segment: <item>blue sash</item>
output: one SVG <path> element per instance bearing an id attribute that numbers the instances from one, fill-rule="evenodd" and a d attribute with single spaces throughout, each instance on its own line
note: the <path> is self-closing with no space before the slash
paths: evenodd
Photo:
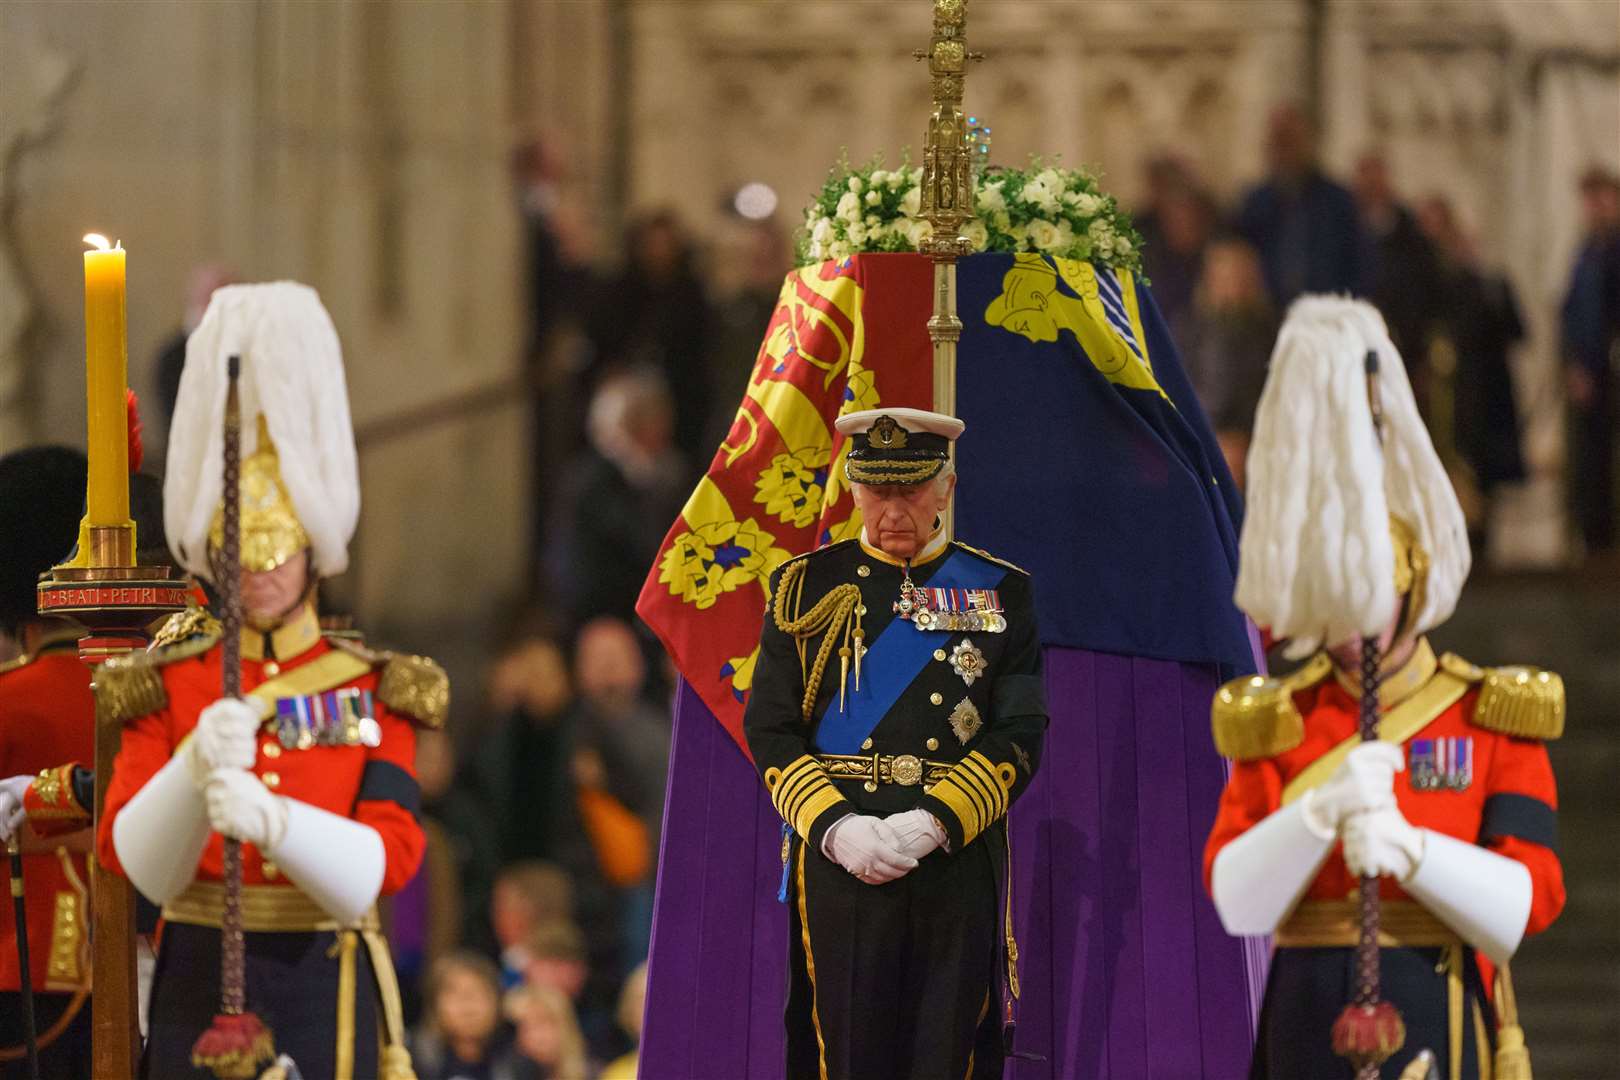
<path id="1" fill-rule="evenodd" d="M 919 631 L 908 621 L 895 617 L 867 650 L 862 662 L 860 690 L 854 691 L 853 663 L 844 711 L 838 711 L 838 696 L 835 692 L 815 731 L 815 746 L 819 753 L 845 755 L 857 753 L 863 743 L 930 660 L 935 649 L 952 635 L 950 631 Z M 942 566 L 926 581 L 929 588 L 997 588 L 1006 575 L 1005 569 L 954 547 Z M 837 674 L 829 669 L 829 679 Z"/>

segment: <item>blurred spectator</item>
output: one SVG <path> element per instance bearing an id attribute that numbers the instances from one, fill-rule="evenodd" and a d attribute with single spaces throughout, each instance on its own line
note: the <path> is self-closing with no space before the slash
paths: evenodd
<path id="1" fill-rule="evenodd" d="M 561 520 L 551 554 L 552 579 L 557 582 L 563 607 L 576 625 L 605 614 L 630 621 L 643 582 L 667 530 L 675 520 L 691 487 L 685 463 L 671 441 L 671 399 L 663 379 L 652 369 L 640 368 L 614 374 L 602 382 L 589 408 L 588 427 L 592 449 L 572 466 L 560 509 Z"/>
<path id="2" fill-rule="evenodd" d="M 1143 270 L 1151 282 L 1154 299 L 1168 323 L 1173 323 L 1191 304 L 1201 268 L 1202 256 L 1216 217 L 1213 199 L 1199 188 L 1190 170 L 1178 160 L 1169 156 L 1152 159 L 1148 167 L 1150 202 L 1135 222 L 1143 236 Z"/>
<path id="3" fill-rule="evenodd" d="M 645 696 L 648 669 L 635 632 L 621 620 L 604 617 L 592 621 L 581 630 L 576 645 L 575 671 L 581 710 L 582 741 L 600 750 L 612 791 L 641 818 L 655 847 L 661 826 L 671 733 L 666 711 L 651 704 Z"/>
<path id="4" fill-rule="evenodd" d="M 577 209 L 564 197 L 565 161 L 554 140 L 532 140 L 515 147 L 510 162 L 515 200 L 522 224 L 526 264 L 527 337 L 525 346 L 530 404 L 530 447 L 537 464 L 531 471 L 530 533 L 537 548 L 543 541 L 560 482 L 561 465 L 575 452 L 583 437 L 581 374 L 591 360 L 585 336 L 586 315 L 594 298 L 595 279 L 590 266 L 591 252 L 588 230 L 578 221 Z M 538 563 L 529 566 L 528 591 L 533 594 L 541 588 Z"/>
<path id="5" fill-rule="evenodd" d="M 753 369 L 767 328 L 776 310 L 785 274 L 791 269 L 791 258 L 785 233 L 774 219 L 742 225 L 743 241 L 740 256 L 744 271 L 738 288 L 717 305 L 715 342 L 711 361 L 713 397 L 695 463 L 705 465 L 729 432 Z"/>
<path id="6" fill-rule="evenodd" d="M 711 348 L 712 318 L 686 233 L 673 211 L 659 210 L 635 219 L 626 231 L 626 265 L 620 274 L 605 287 L 595 307 L 588 332 L 596 351 L 591 375 L 594 380 L 613 371 L 645 366 L 662 374 L 674 397 L 674 440 L 689 461 L 703 458 L 702 436 L 710 407 L 707 352 Z"/>
<path id="7" fill-rule="evenodd" d="M 501 720 L 498 728 L 485 739 L 476 762 L 477 782 L 498 822 L 501 862 L 552 858 L 561 841 L 577 824 L 566 807 L 573 693 L 564 655 L 556 642 L 536 627 L 520 627 L 490 672 L 490 708 Z"/>
<path id="8" fill-rule="evenodd" d="M 1519 419 L 1510 364 L 1510 350 L 1526 335 L 1514 293 L 1506 277 L 1482 268 L 1474 245 L 1445 198 L 1434 196 L 1420 204 L 1418 220 L 1439 256 L 1435 306 L 1437 317 L 1433 348 L 1430 418 L 1443 457 L 1454 448 L 1457 465 L 1451 468 L 1468 519 L 1475 552 L 1484 555 L 1491 504 L 1498 485 L 1525 480 Z"/>
<path id="9" fill-rule="evenodd" d="M 579 1003 L 590 973 L 584 936 L 576 925 L 564 918 L 553 918 L 535 927 L 529 938 L 524 979 L 526 985 L 551 988 L 565 994 L 571 1002 Z"/>
<path id="10" fill-rule="evenodd" d="M 1368 296 L 1383 314 L 1394 343 L 1404 359 L 1421 408 L 1426 403 L 1428 378 L 1425 369 L 1430 326 L 1441 315 L 1434 295 L 1439 286 L 1439 266 L 1432 237 L 1426 236 L 1412 213 L 1397 198 L 1385 159 L 1378 153 L 1365 153 L 1356 164 L 1354 191 L 1370 252 L 1367 280 Z"/>
<path id="11" fill-rule="evenodd" d="M 389 935 L 405 996 L 407 1019 L 414 1019 L 421 1007 L 410 990 L 419 983 L 419 974 L 450 950 L 473 939 L 489 903 L 493 880 L 500 861 L 497 835 L 489 828 L 486 809 L 468 790 L 455 784 L 456 766 L 453 742 L 444 731 L 421 731 L 417 739 L 416 772 L 422 798 L 420 819 L 428 842 L 419 872 L 393 900 Z"/>
<path id="12" fill-rule="evenodd" d="M 1615 461 L 1617 431 L 1620 427 L 1620 406 L 1616 367 L 1620 364 L 1620 175 L 1595 167 L 1582 176 L 1580 187 L 1587 234 L 1576 259 L 1562 311 L 1563 346 L 1571 432 L 1571 492 L 1574 514 L 1584 542 L 1588 560 L 1612 558 L 1616 550 Z"/>
<path id="13" fill-rule="evenodd" d="M 499 975 L 492 962 L 477 953 L 463 951 L 449 953 L 435 961 L 429 972 L 425 991 L 429 1018 L 412 1033 L 411 1052 L 417 1080 L 522 1080 L 533 1075 L 532 1069 L 521 1061 L 509 1037 L 504 1037 L 501 1028 Z"/>
<path id="14" fill-rule="evenodd" d="M 574 912 L 574 891 L 571 879 L 560 867 L 536 860 L 531 860 L 505 867 L 497 877 L 492 894 L 490 919 L 499 952 L 502 984 L 509 987 L 522 981 L 528 971 L 532 957 L 529 949 L 539 927 L 572 920 Z"/>
<path id="15" fill-rule="evenodd" d="M 522 1059 L 531 1069 L 522 1076 L 528 1080 L 593 1080 L 597 1073 L 587 1055 L 585 1044 L 572 1006 L 565 995 L 550 987 L 523 985 L 509 992 L 505 1002 L 506 1014 L 516 1027 L 516 1048 Z"/>
<path id="16" fill-rule="evenodd" d="M 617 1020 L 620 1027 L 633 1041 L 633 1048 L 607 1065 L 600 1075 L 600 1080 L 637 1080 L 640 1043 L 645 1010 L 647 966 L 643 963 L 633 970 L 627 977 L 621 990 L 617 1010 Z"/>
<path id="17" fill-rule="evenodd" d="M 517 205 L 523 220 L 527 265 L 527 290 L 529 321 L 528 355 L 537 359 L 548 349 L 550 333 L 561 318 L 579 310 L 589 291 L 588 247 L 582 230 L 567 214 L 562 196 L 563 160 L 550 141 L 535 139 L 520 144 L 511 152 L 511 173 Z"/>
<path id="18" fill-rule="evenodd" d="M 241 279 L 235 269 L 224 263 L 207 263 L 195 267 L 188 278 L 185 306 L 181 327 L 160 348 L 155 358 L 153 375 L 161 445 L 153 449 L 160 450 L 167 444 L 167 432 L 171 422 L 185 359 L 186 342 L 190 334 L 201 321 L 213 293 L 217 288 L 236 283 Z M 163 455 L 148 453 L 148 459 L 158 471 L 162 471 Z"/>
<path id="19" fill-rule="evenodd" d="M 1273 303 L 1280 311 L 1303 292 L 1361 292 L 1364 275 L 1361 229 L 1353 197 L 1348 190 L 1327 178 L 1316 163 L 1313 127 L 1297 107 L 1286 105 L 1275 108 L 1269 117 L 1266 144 L 1270 177 L 1243 197 L 1236 221 L 1237 228 L 1258 250 Z"/>
<path id="20" fill-rule="evenodd" d="M 1246 457 L 1256 409 L 1278 329 L 1278 318 L 1266 295 L 1258 258 L 1253 248 L 1239 237 L 1226 237 L 1212 241 L 1204 255 L 1202 274 L 1192 307 L 1177 320 L 1174 331 L 1190 381 L 1208 416 L 1235 482 L 1241 490 L 1245 481 Z"/>

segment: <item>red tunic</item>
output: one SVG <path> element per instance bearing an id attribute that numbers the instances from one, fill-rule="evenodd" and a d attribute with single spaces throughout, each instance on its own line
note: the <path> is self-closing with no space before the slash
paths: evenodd
<path id="1" fill-rule="evenodd" d="M 1560 860 L 1550 844 L 1557 804 L 1556 785 L 1545 745 L 1538 740 L 1513 737 L 1483 728 L 1472 721 L 1481 690 L 1474 686 L 1405 744 L 1408 769 L 1395 777 L 1395 795 L 1400 812 L 1414 825 L 1479 844 L 1524 864 L 1532 876 L 1533 894 L 1526 935 L 1538 933 L 1552 923 L 1564 907 L 1565 891 Z M 1331 677 L 1292 696 L 1304 724 L 1304 737 L 1298 747 L 1273 757 L 1234 763 L 1205 852 L 1205 880 L 1208 887 L 1216 854 L 1229 842 L 1280 807 L 1284 788 L 1314 761 L 1357 732 L 1359 702 Z M 1464 789 L 1416 790 L 1412 765 L 1414 742 L 1447 738 L 1471 740 L 1472 779 Z M 1304 896 L 1304 900 L 1344 900 L 1357 887 L 1337 845 Z M 1394 880 L 1383 878 L 1380 894 L 1393 898 L 1409 898 Z"/>
<path id="2" fill-rule="evenodd" d="M 90 669 L 79 661 L 76 646 L 70 641 L 45 645 L 36 656 L 0 673 L 0 776 L 36 774 L 43 770 L 93 759 L 95 710 Z M 28 918 L 32 986 L 36 991 L 73 989 L 89 975 L 88 937 L 84 932 L 89 913 L 87 856 L 59 851 L 24 856 L 25 895 Z M 0 992 L 21 989 L 12 903 L 0 904 Z M 64 809 L 58 819 L 38 813 L 43 808 L 32 789 L 26 806 L 39 817 L 29 825 L 42 834 L 64 831 L 61 825 L 88 826 L 88 821 L 72 802 L 71 791 L 58 792 Z M 75 909 L 73 919 L 58 919 L 59 910 L 65 915 Z M 66 937 L 53 943 L 58 928 Z"/>
<path id="3" fill-rule="evenodd" d="M 375 696 L 381 672 L 374 670 L 341 685 L 373 692 L 373 714 L 381 730 L 379 746 L 315 746 L 307 749 L 283 748 L 271 724 L 261 729 L 258 754 L 252 771 L 274 792 L 374 827 L 382 839 L 387 861 L 380 893 L 393 894 L 415 875 L 426 843 L 415 814 L 417 795 L 414 768 L 416 738 L 412 721 L 391 711 Z M 216 642 L 206 653 L 159 666 L 168 704 L 158 711 L 126 722 L 97 835 L 98 856 L 121 873 L 112 841 L 112 824 L 123 807 L 170 758 L 182 740 L 194 730 L 201 710 L 221 696 L 223 647 Z M 314 630 L 312 613 L 308 630 L 280 659 L 264 660 L 256 635 L 244 634 L 242 693 L 327 655 L 334 647 Z M 245 884 L 292 885 L 252 844 L 243 844 L 243 880 Z M 222 838 L 214 833 L 203 851 L 196 878 L 202 882 L 222 879 Z M 287 636 L 285 627 L 274 635 L 279 641 Z"/>

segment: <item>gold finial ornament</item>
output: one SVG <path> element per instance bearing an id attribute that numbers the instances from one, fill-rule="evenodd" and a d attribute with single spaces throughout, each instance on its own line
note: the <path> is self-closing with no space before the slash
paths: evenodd
<path id="1" fill-rule="evenodd" d="M 931 224 L 931 233 L 920 249 L 934 261 L 934 309 L 927 325 L 933 345 L 933 411 L 955 416 L 956 347 L 963 327 L 957 312 L 955 260 L 970 253 L 973 245 L 961 234 L 961 226 L 974 216 L 972 138 L 962 107 L 967 62 L 984 58 L 966 49 L 966 0 L 933 0 L 933 31 L 929 48 L 913 55 L 928 62 L 933 102 L 924 143 L 920 215 Z M 943 524 L 948 535 L 954 531 L 954 507 L 946 507 Z"/>
<path id="2" fill-rule="evenodd" d="M 276 569 L 312 543 L 298 516 L 280 472 L 278 454 L 269 433 L 265 416 L 261 413 L 258 418 L 256 450 L 242 461 L 240 481 L 241 513 L 241 566 L 249 571 L 262 572 Z M 217 550 L 223 545 L 223 509 L 222 505 L 215 515 L 209 534 L 210 545 Z"/>

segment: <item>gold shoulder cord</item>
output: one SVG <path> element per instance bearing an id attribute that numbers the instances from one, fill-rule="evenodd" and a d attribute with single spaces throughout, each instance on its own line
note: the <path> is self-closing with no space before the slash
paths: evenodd
<path id="1" fill-rule="evenodd" d="M 860 612 L 861 594 L 858 585 L 847 583 L 836 586 L 801 615 L 804 561 L 794 561 L 784 567 L 773 602 L 773 618 L 778 629 L 794 638 L 798 647 L 805 687 L 801 708 L 803 721 L 810 721 L 822 679 L 836 640 L 841 663 L 840 706 L 842 710 L 844 682 L 847 678 L 851 656 L 857 657 L 856 689 L 859 685 L 859 655 L 864 649 Z M 816 635 L 824 635 L 812 665 L 807 663 L 807 644 Z M 793 617 L 787 614 L 789 593 L 792 597 Z"/>

